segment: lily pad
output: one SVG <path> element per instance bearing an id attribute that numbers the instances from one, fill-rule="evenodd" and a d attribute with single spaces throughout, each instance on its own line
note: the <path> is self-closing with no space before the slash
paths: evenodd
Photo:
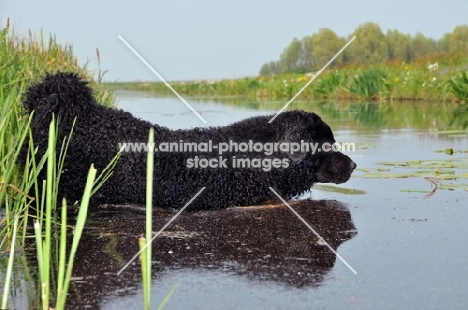
<path id="1" fill-rule="evenodd" d="M 433 191 L 423 190 L 417 190 L 405 189 L 401 189 L 400 192 L 413 193 L 425 193 L 427 194 L 432 192 Z"/>
<path id="2" fill-rule="evenodd" d="M 455 150 L 452 148 L 446 148 L 448 149 L 441 150 L 437 150 L 434 152 L 439 153 L 445 153 L 449 155 L 453 155 L 453 153 L 468 153 L 468 150 Z"/>
<path id="3" fill-rule="evenodd" d="M 314 186 L 314 189 L 317 189 L 322 191 L 339 193 L 343 194 L 352 195 L 361 195 L 366 194 L 366 191 L 357 189 L 345 188 L 329 185 L 318 184 Z"/>
<path id="4" fill-rule="evenodd" d="M 453 155 L 454 151 L 453 148 L 447 148 L 443 150 L 437 150 L 434 152 L 440 153 L 444 153 L 449 155 Z"/>
<path id="5" fill-rule="evenodd" d="M 432 192 L 425 190 L 424 191 L 407 189 L 400 191 L 409 192 L 414 192 L 427 193 L 431 196 L 437 189 L 454 190 L 462 188 L 468 191 L 467 185 L 458 182 L 462 179 L 468 179 L 468 157 L 452 158 L 444 160 L 418 160 L 406 161 L 384 162 L 378 162 L 377 165 L 384 166 L 383 168 L 357 168 L 353 177 L 373 179 L 408 178 L 422 178 L 433 185 L 430 185 L 435 188 Z M 455 151 L 451 148 L 445 149 L 436 152 L 452 155 Z"/>
<path id="6" fill-rule="evenodd" d="M 443 131 L 438 131 L 437 133 L 441 135 L 455 135 L 464 137 L 468 137 L 468 130 L 447 130 Z"/>

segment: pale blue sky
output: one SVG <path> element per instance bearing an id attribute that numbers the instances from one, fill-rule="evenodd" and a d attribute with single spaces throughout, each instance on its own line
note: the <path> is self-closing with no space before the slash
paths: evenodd
<path id="1" fill-rule="evenodd" d="M 18 33 L 26 34 L 29 29 L 38 33 L 41 27 L 46 34 L 54 33 L 60 43 L 72 43 L 75 53 L 83 63 L 90 59 L 90 68 L 95 67 L 95 48 L 99 48 L 101 55 L 101 69 L 111 71 L 105 76 L 105 80 L 159 80 L 118 38 L 119 34 L 140 53 L 166 80 L 230 78 L 257 75 L 261 65 L 265 62 L 278 59 L 279 55 L 294 37 L 300 38 L 315 32 L 320 28 L 331 28 L 340 35 L 347 36 L 359 25 L 371 21 L 378 23 L 384 31 L 388 29 L 397 29 L 405 33 L 414 34 L 419 31 L 430 37 L 437 39 L 457 25 L 468 24 L 468 0 L 438 0 L 416 1 L 407 0 L 381 1 L 356 0 L 352 1 L 338 0 L 321 1 L 291 0 L 262 0 L 212 1 L 208 0 L 184 1 L 179 0 L 153 1 L 63 1 L 55 0 L 33 1 L 0 1 L 0 25 L 4 26 L 9 16 Z"/>

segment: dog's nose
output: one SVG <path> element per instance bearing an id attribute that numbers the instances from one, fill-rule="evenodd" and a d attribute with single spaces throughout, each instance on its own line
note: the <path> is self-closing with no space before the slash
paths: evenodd
<path id="1" fill-rule="evenodd" d="M 357 164 L 353 161 L 352 160 L 350 165 L 352 170 L 354 170 L 357 166 Z"/>

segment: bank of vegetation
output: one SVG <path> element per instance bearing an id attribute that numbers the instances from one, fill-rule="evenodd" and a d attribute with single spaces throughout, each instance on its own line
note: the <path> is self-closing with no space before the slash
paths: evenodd
<path id="1" fill-rule="evenodd" d="M 57 309 L 64 309 L 73 267 L 74 256 L 85 222 L 87 205 L 92 189 L 101 185 L 95 181 L 96 170 L 90 166 L 90 173 L 77 220 L 74 224 L 73 245 L 68 254 L 66 240 L 73 230 L 66 216 L 67 204 L 65 200 L 61 201 L 58 196 L 58 185 L 67 147 L 62 147 L 62 152 L 56 152 L 56 143 L 62 144 L 56 137 L 56 123 L 51 123 L 49 130 L 49 149 L 42 158 L 35 158 L 29 125 L 31 118 L 22 108 L 22 97 L 29 85 L 44 76 L 46 72 L 63 71 L 73 71 L 91 79 L 94 74 L 78 64 L 70 45 L 59 45 L 53 37 L 45 38 L 42 33 L 38 36 L 31 34 L 24 36 L 17 35 L 7 21 L 6 27 L 0 29 L 0 224 L 0 285 L 2 292 L 0 303 L 0 309 L 12 308 L 8 298 L 13 296 L 22 282 L 32 275 L 39 282 L 30 281 L 34 288 L 27 292 L 26 300 L 31 300 L 31 308 L 50 309 L 51 304 Z M 113 104 L 113 94 L 95 81 L 92 85 L 96 90 L 98 101 L 109 106 Z M 29 267 L 25 259 L 25 248 L 28 240 L 35 240 L 37 262 L 31 264 L 38 267 Z M 24 269 L 25 279 L 19 279 L 14 275 L 19 266 Z M 19 164 L 19 157 L 23 147 L 27 154 L 25 162 Z M 47 171 L 47 180 L 38 179 L 40 170 Z M 44 191 L 39 191 L 39 184 L 44 184 Z M 34 222 L 34 232 L 31 231 Z"/>
<path id="2" fill-rule="evenodd" d="M 418 33 L 414 36 L 401 33 L 397 30 L 390 30 L 384 33 L 376 23 L 367 23 L 360 26 L 346 38 L 339 36 L 330 29 L 321 29 L 313 35 L 293 40 L 280 55 L 279 60 L 266 63 L 261 67 L 259 76 L 235 79 L 171 82 L 174 89 L 180 93 L 189 96 L 238 96 L 254 98 L 259 101 L 288 100 L 311 80 L 315 79 L 299 96 L 298 100 L 321 99 L 375 100 L 400 100 L 451 101 L 461 102 L 468 100 L 468 84 L 466 76 L 468 68 L 468 26 L 458 26 L 450 33 L 445 34 L 441 39 L 435 40 Z M 154 83 L 113 83 L 111 87 L 133 90 L 153 91 L 162 94 L 172 94 L 163 83 Z M 348 48 L 344 50 L 326 70 L 316 77 L 317 73 L 353 36 L 357 37 Z"/>

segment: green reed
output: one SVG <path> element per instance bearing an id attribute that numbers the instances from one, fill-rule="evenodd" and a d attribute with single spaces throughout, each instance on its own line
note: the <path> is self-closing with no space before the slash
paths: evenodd
<path id="1" fill-rule="evenodd" d="M 69 139 L 60 147 L 60 152 L 57 159 L 55 151 L 57 147 L 56 142 L 58 128 L 55 122 L 51 123 L 48 152 L 41 158 L 36 158 L 35 150 L 29 126 L 33 114 L 26 114 L 22 107 L 22 96 L 29 85 L 44 76 L 46 72 L 65 71 L 75 72 L 92 80 L 92 75 L 85 66 L 80 66 L 70 46 L 58 44 L 53 36 L 46 40 L 41 32 L 39 37 L 30 33 L 26 37 L 17 35 L 7 21 L 7 26 L 0 30 L 0 136 L 1 142 L 0 147 L 0 207 L 6 210 L 0 218 L 0 251 L 9 250 L 10 254 L 6 271 L 6 278 L 2 282 L 4 290 L 1 302 L 2 308 L 8 307 L 8 295 L 14 260 L 23 258 L 15 255 L 15 248 L 23 248 L 27 232 L 27 224 L 31 218 L 35 220 L 35 235 L 38 256 L 40 301 L 44 309 L 49 307 L 51 298 L 56 298 L 56 309 L 63 309 L 73 266 L 73 259 L 79 239 L 86 217 L 87 205 L 90 197 L 110 176 L 120 154 L 120 152 L 96 179 L 94 171 L 88 181 L 75 228 L 72 249 L 66 265 L 65 253 L 66 235 L 67 229 L 66 202 L 62 202 L 61 226 L 57 221 L 57 199 L 58 187 Z M 95 90 L 97 101 L 107 106 L 113 106 L 113 92 L 106 89 L 100 82 L 104 73 L 99 70 L 98 81 L 90 84 Z M 56 259 L 54 231 L 61 227 L 58 262 Z M 47 178 L 40 192 L 39 174 L 43 169 L 47 169 Z M 24 162 L 18 163 L 21 151 L 26 153 Z M 50 289 L 55 282 L 58 290 Z M 53 273 L 58 269 L 58 275 Z"/>
<path id="2" fill-rule="evenodd" d="M 368 100 L 374 98 L 378 93 L 383 91 L 384 80 L 388 75 L 386 70 L 379 68 L 370 68 L 362 71 L 352 77 L 347 87 L 347 90 L 354 95 L 359 98 L 366 99 Z"/>
<path id="3" fill-rule="evenodd" d="M 415 100 L 460 102 L 459 97 L 449 84 L 449 81 L 456 77 L 468 62 L 468 55 L 445 55 L 437 54 L 406 63 L 385 62 L 375 66 L 348 66 L 322 72 L 320 76 L 301 93 L 297 100 L 320 99 L 333 98 L 338 99 L 367 100 L 371 99 L 378 101 L 386 100 L 399 101 Z M 185 96 L 204 97 L 243 97 L 255 99 L 259 102 L 272 101 L 287 101 L 295 94 L 314 76 L 315 72 L 304 74 L 292 73 L 273 75 L 220 80 L 176 81 L 171 82 L 172 87 L 179 93 Z M 161 82 L 120 82 L 106 84 L 112 89 L 121 89 L 141 91 L 150 91 L 162 95 L 173 96 L 172 92 Z"/>
<path id="4" fill-rule="evenodd" d="M 454 93 L 462 102 L 467 103 L 468 101 L 468 71 L 465 71 L 454 77 L 448 82 L 452 89 Z"/>
<path id="5" fill-rule="evenodd" d="M 149 148 L 147 158 L 146 194 L 146 225 L 145 238 L 140 238 L 140 248 L 144 248 L 140 256 L 142 272 L 142 283 L 144 295 L 144 301 L 145 309 L 150 309 L 151 303 L 151 273 L 152 249 L 151 245 L 152 235 L 152 210 L 153 184 L 154 162 L 154 149 Z M 148 145 L 154 145 L 154 130 L 152 127 L 149 132 Z"/>
<path id="6" fill-rule="evenodd" d="M 314 93 L 322 97 L 326 98 L 331 97 L 335 97 L 335 98 L 339 97 L 339 91 L 344 88 L 348 79 L 348 73 L 345 71 L 340 71 L 336 70 L 329 73 L 330 74 L 325 74 L 318 80 L 314 86 Z"/>
<path id="7" fill-rule="evenodd" d="M 40 294 L 43 309 L 48 309 L 52 295 L 51 288 L 51 271 L 58 269 L 56 281 L 56 309 L 64 309 L 69 285 L 72 274 L 74 257 L 85 225 L 90 198 L 95 191 L 109 178 L 121 152 L 118 153 L 103 171 L 100 176 L 96 178 L 97 170 L 91 165 L 73 232 L 72 245 L 67 264 L 66 259 L 67 229 L 67 204 L 64 198 L 62 202 L 60 225 L 57 220 L 57 201 L 60 178 L 64 166 L 67 150 L 73 134 L 73 129 L 67 140 L 62 144 L 58 157 L 56 155 L 58 131 L 58 123 L 53 119 L 49 127 L 48 149 L 44 157 L 47 163 L 47 176 L 41 202 L 38 208 L 34 226 L 39 270 Z M 53 232 L 60 226 L 58 265 L 54 266 L 55 258 Z"/>
<path id="8" fill-rule="evenodd" d="M 6 309 L 8 305 L 8 297 L 10 284 L 12 273 L 14 257 L 15 245 L 13 242 L 10 248 L 10 253 L 6 273 L 4 285 L 4 289 L 2 298 L 1 307 L 2 309 Z M 18 216 L 15 216 L 14 222 L 13 225 L 13 237 L 12 235 L 13 241 L 16 237 L 17 230 L 18 224 Z"/>
<path id="9" fill-rule="evenodd" d="M 47 72 L 64 71 L 73 71 L 92 79 L 92 75 L 86 68 L 79 65 L 71 46 L 58 44 L 53 36 L 46 40 L 41 32 L 37 37 L 30 32 L 28 36 L 18 36 L 7 20 L 7 26 L 0 31 L 0 136 L 2 143 L 0 147 L 0 207 L 6 206 L 5 201 L 10 200 L 5 217 L 0 222 L 5 224 L 0 227 L 0 249 L 7 247 L 11 244 L 12 225 L 15 214 L 21 214 L 19 226 L 24 231 L 20 235 L 24 237 L 29 208 L 27 207 L 34 198 L 28 195 L 40 168 L 40 163 L 34 163 L 35 159 L 30 157 L 20 166 L 18 162 L 18 155 L 28 136 L 28 131 L 30 116 L 25 114 L 22 107 L 22 97 L 28 86 Z M 113 105 L 113 93 L 106 89 L 99 83 L 92 83 L 98 101 L 103 104 L 109 106 Z M 36 197 L 41 197 L 41 193 L 37 193 L 36 187 Z"/>
<path id="10" fill-rule="evenodd" d="M 153 199 L 154 150 L 151 147 L 148 151 L 147 162 L 146 189 L 146 214 L 145 237 L 141 237 L 139 240 L 139 247 L 141 251 L 140 255 L 142 278 L 142 284 L 144 299 L 144 309 L 151 309 L 151 284 L 152 276 L 151 278 L 152 264 L 152 244 L 151 244 L 153 236 L 152 227 Z M 175 291 L 176 286 L 175 284 L 159 305 L 158 309 L 162 309 Z M 152 127 L 149 132 L 148 145 L 154 145 L 154 130 Z"/>

